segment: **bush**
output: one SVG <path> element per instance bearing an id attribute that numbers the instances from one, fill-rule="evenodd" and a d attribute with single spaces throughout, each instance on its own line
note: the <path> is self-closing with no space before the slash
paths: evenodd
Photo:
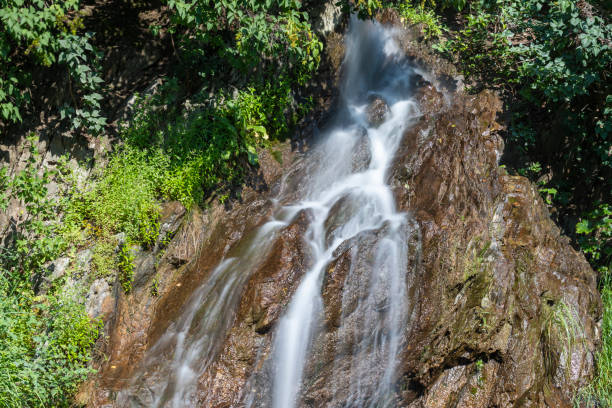
<path id="1" fill-rule="evenodd" d="M 156 188 L 159 184 L 165 164 L 150 160 L 148 152 L 135 149 L 128 145 L 123 147 L 118 153 L 114 155 L 93 188 L 74 197 L 83 210 L 82 216 L 100 229 L 99 236 L 108 236 L 118 232 L 125 232 L 128 238 L 146 245 L 153 244 L 157 236 L 159 213 L 159 206 L 156 200 Z"/>
<path id="2" fill-rule="evenodd" d="M 424 33 L 426 38 L 437 38 L 441 36 L 444 29 L 445 29 L 440 20 L 433 10 L 424 8 L 422 5 L 418 6 L 413 5 L 410 0 L 405 0 L 397 5 L 397 8 L 402 18 L 412 24 L 422 24 Z"/>
<path id="3" fill-rule="evenodd" d="M 79 0 L 67 0 L 50 2 L 14 0 L 1 0 L 0 5 L 0 18 L 3 28 L 0 32 L 0 64 L 4 67 L 0 73 L 0 117 L 10 122 L 22 121 L 21 110 L 29 101 L 31 79 L 33 70 L 37 67 L 49 67 L 56 65 L 65 67 L 69 75 L 68 79 L 73 105 L 61 107 L 62 118 L 68 115 L 74 128 L 84 127 L 95 133 L 101 131 L 106 122 L 100 111 L 100 101 L 102 97 L 97 91 L 102 81 L 94 68 L 97 56 L 91 44 L 91 34 L 77 34 L 83 28 L 81 19 L 78 14 Z"/>
<path id="4" fill-rule="evenodd" d="M 301 11 L 301 2 L 296 0 L 273 0 L 262 2 L 256 2 L 244 0 L 196 0 L 192 1 L 170 0 L 168 4 L 173 13 L 173 29 L 184 34 L 181 38 L 180 47 L 184 62 L 201 75 L 216 75 L 219 68 L 224 65 L 249 75 L 254 80 L 258 82 L 272 81 L 280 76 L 287 76 L 297 83 L 304 84 L 318 65 L 320 59 L 321 43 L 311 29 L 306 12 Z"/>
<path id="5" fill-rule="evenodd" d="M 13 407 L 67 407 L 71 405 L 71 397 L 78 385 L 92 370 L 88 368 L 92 346 L 98 336 L 99 324 L 90 320 L 77 296 L 69 293 L 56 294 L 51 291 L 48 295 L 34 296 L 34 288 L 47 271 L 45 267 L 48 262 L 56 258 L 68 245 L 59 232 L 57 214 L 59 203 L 48 197 L 46 186 L 50 176 L 48 172 L 38 175 L 36 164 L 38 155 L 35 136 L 29 138 L 31 156 L 27 167 L 13 177 L 8 177 L 6 169 L 0 170 L 0 207 L 5 209 L 9 199 L 19 200 L 25 209 L 18 220 L 14 220 L 14 233 L 0 250 L 0 406 Z"/>
<path id="6" fill-rule="evenodd" d="M 84 380 L 92 371 L 88 366 L 91 356 L 91 350 L 99 332 L 99 325 L 91 322 L 84 310 L 84 306 L 68 296 L 37 298 L 27 291 L 23 291 L 18 295 L 9 291 L 10 284 L 0 281 L 0 353 L 0 407 L 47 407 L 52 406 L 67 407 L 71 406 L 72 396 L 80 382 Z"/>

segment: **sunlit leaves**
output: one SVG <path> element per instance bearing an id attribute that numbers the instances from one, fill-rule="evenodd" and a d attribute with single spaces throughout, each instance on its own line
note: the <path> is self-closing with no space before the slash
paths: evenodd
<path id="1" fill-rule="evenodd" d="M 26 2 L 19 0 L 5 0 L 0 5 L 0 20 L 3 28 L 0 32 L 0 61 L 4 67 L 0 74 L 0 117 L 10 122 L 21 122 L 21 109 L 28 104 L 31 82 L 30 74 L 36 65 L 47 67 L 59 64 L 67 67 L 70 80 L 74 82 L 72 89 L 72 106 L 68 109 L 62 107 L 62 117 L 70 116 L 72 126 L 78 128 L 85 126 L 92 134 L 101 131 L 106 122 L 100 114 L 99 97 L 96 101 L 91 97 L 81 100 L 81 91 L 85 96 L 92 95 L 102 81 L 92 68 L 96 58 L 95 52 L 91 44 L 91 34 L 77 35 L 77 31 L 82 28 L 82 21 L 78 14 L 74 14 L 79 8 L 79 0 L 68 0 L 49 2 L 38 1 Z M 88 113 L 75 118 L 74 114 L 80 111 Z"/>

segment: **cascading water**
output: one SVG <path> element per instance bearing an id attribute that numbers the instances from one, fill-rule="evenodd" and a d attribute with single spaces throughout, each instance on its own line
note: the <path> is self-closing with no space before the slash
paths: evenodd
<path id="1" fill-rule="evenodd" d="M 386 175 L 405 129 L 418 115 L 417 105 L 409 98 L 413 72 L 393 38 L 395 32 L 378 24 L 353 20 L 348 38 L 342 98 L 343 105 L 338 115 L 339 126 L 331 130 L 324 141 L 317 148 L 320 156 L 306 195 L 299 208 L 311 212 L 311 222 L 305 237 L 315 261 L 301 282 L 277 328 L 268 363 L 273 371 L 271 405 L 275 408 L 291 408 L 296 406 L 303 383 L 303 374 L 310 350 L 317 336 L 325 306 L 321 294 L 326 269 L 342 244 L 369 231 L 379 231 L 372 258 L 368 263 L 366 276 L 353 266 L 344 283 L 343 314 L 335 347 L 339 350 L 350 350 L 353 356 L 350 368 L 335 366 L 333 376 L 349 376 L 348 390 L 334 390 L 345 395 L 342 407 L 384 407 L 393 386 L 397 359 L 403 339 L 410 309 L 406 276 L 408 272 L 407 258 L 408 236 L 418 232 L 409 216 L 397 212 L 391 188 L 386 184 Z M 368 121 L 368 104 L 374 98 L 387 101 L 390 110 L 376 127 Z M 250 406 L 270 406 L 270 401 L 265 400 L 260 392 L 246 398 Z M 355 163 L 355 153 L 368 149 L 367 155 L 357 155 L 359 160 L 370 158 L 369 163 Z M 359 299 L 346 315 L 344 310 L 355 298 Z M 339 217 L 343 220 L 340 226 L 328 220 Z M 358 239 L 353 245 L 360 246 Z"/>
<path id="2" fill-rule="evenodd" d="M 233 314 L 245 284 L 260 261 L 270 249 L 280 230 L 291 223 L 299 211 L 307 211 L 309 223 L 304 238 L 312 261 L 273 332 L 270 352 L 262 354 L 260 368 L 269 372 L 270 381 L 259 382 L 257 370 L 251 378 L 241 397 L 247 406 L 291 408 L 297 405 L 304 387 L 304 374 L 315 343 L 320 342 L 322 317 L 326 306 L 321 294 L 326 271 L 341 247 L 351 244 L 354 250 L 371 253 L 366 260 L 352 265 L 344 283 L 342 299 L 342 314 L 336 337 L 336 349 L 352 355 L 349 362 L 336 357 L 332 362 L 334 376 L 346 379 L 330 385 L 343 407 L 389 406 L 389 397 L 394 387 L 398 356 L 404 344 L 411 305 L 407 277 L 410 273 L 408 242 L 419 231 L 408 214 L 397 213 L 391 188 L 387 183 L 387 173 L 406 127 L 418 116 L 418 109 L 410 98 L 413 70 L 393 38 L 394 31 L 378 24 L 352 19 L 347 43 L 341 104 L 334 126 L 304 160 L 311 160 L 299 176 L 308 182 L 305 191 L 288 191 L 292 183 L 287 183 L 278 200 L 279 204 L 271 220 L 229 254 L 187 302 L 182 315 L 147 353 L 147 357 L 127 388 L 120 393 L 117 402 L 121 406 L 186 407 L 195 406 L 194 395 L 198 378 L 215 359 L 219 346 L 233 319 Z M 388 110 L 375 127 L 369 122 L 368 105 L 374 97 L 387 102 Z M 377 236 L 370 248 L 361 248 L 361 237 L 369 233 Z"/>
<path id="3" fill-rule="evenodd" d="M 174 407 L 173 408 L 195 406 L 193 398 L 198 377 L 209 365 L 214 358 L 219 345 L 232 320 L 232 312 L 238 303 L 241 291 L 249 276 L 248 272 L 254 268 L 261 254 L 266 252 L 274 241 L 275 234 L 286 222 L 274 219 L 265 224 L 249 239 L 243 242 L 229 254 L 238 256 L 231 256 L 221 262 L 202 286 L 196 290 L 187 302 L 180 319 L 172 324 L 152 348 L 148 351 L 142 367 L 133 378 L 129 387 L 119 393 L 117 400 L 118 406 Z M 292 216 L 291 211 L 282 213 L 288 218 Z"/>

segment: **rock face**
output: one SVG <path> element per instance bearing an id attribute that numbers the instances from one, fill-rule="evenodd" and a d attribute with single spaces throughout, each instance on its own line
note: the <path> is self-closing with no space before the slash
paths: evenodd
<path id="1" fill-rule="evenodd" d="M 549 218 L 548 212 L 535 187 L 524 178 L 511 176 L 498 165 L 503 146 L 495 119 L 502 103 L 491 91 L 471 96 L 458 93 L 444 95 L 427 81 L 421 81 L 415 95 L 423 115 L 404 135 L 389 176 L 399 210 L 407 213 L 410 228 L 406 232 L 410 307 L 408 326 L 402 335 L 399 368 L 389 406 L 416 408 L 453 407 L 570 407 L 573 394 L 592 377 L 601 308 L 594 272 Z M 179 229 L 157 271 L 163 278 L 158 299 L 141 288 L 127 298 L 120 296 L 108 349 L 109 359 L 92 385 L 98 392 L 88 402 L 90 406 L 113 406 L 113 394 L 124 386 L 148 347 L 154 344 L 177 315 L 186 298 L 226 254 L 240 250 L 240 241 L 269 215 L 270 205 L 259 194 L 245 194 L 243 203 L 230 211 L 218 208 L 207 217 L 195 215 Z M 242 406 L 245 393 L 271 381 L 270 371 L 256 365 L 270 352 L 273 330 L 309 264 L 309 252 L 303 243 L 309 212 L 302 212 L 278 233 L 275 243 L 246 282 L 230 328 L 218 346 L 218 354 L 198 379 L 195 406 L 212 407 Z M 353 345 L 345 340 L 364 317 L 355 306 L 361 296 L 359 280 L 367 279 L 366 270 L 384 226 L 349 239 L 337 248 L 327 268 L 322 286 L 323 324 L 306 367 L 299 407 L 341 407 L 346 401 L 349 376 L 333 375 L 354 363 Z M 324 224 L 331 241 L 344 213 L 358 203 L 340 200 Z M 269 406 L 270 395 L 256 394 L 255 406 Z M 290 172 L 279 184 L 301 185 Z M 383 100 L 375 110 L 384 116 L 386 104 Z M 357 162 L 370 159 L 356 151 Z M 377 308 L 384 314 L 385 304 L 383 298 Z M 370 383 L 362 388 L 374 392 Z"/>
<path id="2" fill-rule="evenodd" d="M 368 121 L 371 125 L 375 127 L 380 125 L 384 120 L 389 111 L 389 108 L 386 101 L 381 97 L 376 95 L 372 95 L 369 99 L 369 104 L 367 110 L 367 115 Z"/>
<path id="3" fill-rule="evenodd" d="M 428 110 L 417 125 L 405 134 L 393 172 L 397 198 L 401 209 L 412 212 L 419 222 L 422 234 L 422 265 L 418 311 L 411 323 L 410 344 L 406 346 L 403 360 L 402 399 L 408 407 L 455 407 L 568 406 L 574 392 L 588 381 L 593 369 L 593 354 L 599 334 L 597 326 L 601 304 L 596 288 L 595 275 L 582 255 L 577 253 L 549 218 L 548 212 L 536 189 L 524 178 L 510 176 L 497 165 L 503 146 L 496 130 L 495 116 L 502 104 L 490 91 L 474 96 L 455 96 L 449 106 L 440 110 Z M 429 85 L 418 92 L 421 106 L 440 107 L 443 97 Z M 573 342 L 561 331 L 561 320 L 572 321 L 578 341 Z"/>

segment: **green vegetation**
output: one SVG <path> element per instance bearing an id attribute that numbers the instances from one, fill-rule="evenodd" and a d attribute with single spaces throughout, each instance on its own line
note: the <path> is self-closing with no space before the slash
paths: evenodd
<path id="1" fill-rule="evenodd" d="M 342 5 L 344 13 L 354 13 L 358 15 L 358 17 L 364 19 L 373 17 L 375 11 L 387 5 L 380 0 L 358 0 L 354 1 L 346 0 L 342 0 L 338 2 Z"/>
<path id="2" fill-rule="evenodd" d="M 70 406 L 72 394 L 78 385 L 92 370 L 88 368 L 93 344 L 98 337 L 99 323 L 91 321 L 86 314 L 78 293 L 67 291 L 58 294 L 53 286 L 46 294 L 36 295 L 34 289 L 48 273 L 46 264 L 57 257 L 68 245 L 61 235 L 56 215 L 60 203 L 48 197 L 46 186 L 51 176 L 47 171 L 39 176 L 36 166 L 38 153 L 35 147 L 36 137 L 30 137 L 30 158 L 27 168 L 12 177 L 8 177 L 4 168 L 0 173 L 0 207 L 6 208 L 9 199 L 19 200 L 25 209 L 14 223 L 14 233 L 0 251 L 0 407 L 29 407 Z"/>
<path id="3" fill-rule="evenodd" d="M 0 4 L 0 18 L 3 28 L 0 32 L 0 96 L 0 118 L 12 122 L 22 121 L 21 110 L 30 102 L 32 75 L 37 69 L 55 67 L 66 71 L 71 103 L 60 108 L 62 119 L 67 117 L 74 128 L 84 128 L 94 133 L 100 132 L 107 121 L 101 116 L 100 103 L 102 96 L 98 92 L 101 79 L 94 68 L 97 55 L 91 44 L 91 34 L 81 33 L 83 26 L 79 11 L 79 0 L 47 1 L 1 0 Z"/>
<path id="4" fill-rule="evenodd" d="M 424 8 L 422 5 L 414 5 L 408 1 L 398 3 L 397 8 L 403 20 L 410 24 L 421 25 L 426 39 L 439 38 L 446 29 L 441 22 L 440 18 L 433 10 Z"/>
<path id="5" fill-rule="evenodd" d="M 612 299 L 612 277 L 608 272 L 600 281 L 601 295 L 604 306 L 604 313 L 601 327 L 602 335 L 602 348 L 597 357 L 597 374 L 593 382 L 578 395 L 575 402 L 575 406 L 584 407 L 612 407 L 612 334 Z"/>
<path id="6" fill-rule="evenodd" d="M 132 248 L 130 244 L 126 244 L 121 247 L 119 254 L 119 260 L 118 265 L 120 272 L 119 276 L 119 280 L 125 292 L 128 293 L 130 292 L 133 279 L 134 275 L 134 256 L 132 252 Z"/>
<path id="7" fill-rule="evenodd" d="M 87 365 L 91 358 L 90 353 L 92 346 L 98 335 L 98 325 L 91 322 L 79 302 L 68 295 L 56 296 L 33 297 L 31 292 L 23 291 L 18 295 L 10 291 L 11 282 L 3 275 L 0 290 L 0 405 L 4 407 L 29 407 L 70 406 L 73 393 L 78 385 L 91 371 Z"/>
<path id="8" fill-rule="evenodd" d="M 546 374 L 551 378 L 555 375 L 558 368 L 562 363 L 565 367 L 567 375 L 570 373 L 571 365 L 571 353 L 565 354 L 565 361 L 561 361 L 561 356 L 556 350 L 571 350 L 580 343 L 583 336 L 583 330 L 572 308 L 562 301 L 554 301 L 552 305 L 543 304 L 545 309 L 543 312 L 544 322 L 542 326 L 543 330 L 541 334 L 541 344 L 544 357 L 544 365 L 546 370 Z"/>
<path id="9" fill-rule="evenodd" d="M 158 93 L 138 99 L 131 120 L 123 125 L 121 136 L 123 143 L 112 155 L 108 166 L 95 177 L 95 186 L 85 191 L 72 191 L 71 206 L 67 211 L 74 224 L 90 224 L 103 239 L 120 232 L 125 233 L 129 242 L 147 247 L 152 246 L 158 238 L 159 202 L 166 200 L 180 200 L 186 207 L 203 203 L 209 196 L 216 195 L 221 199 L 226 199 L 243 180 L 248 167 L 258 165 L 257 147 L 285 138 L 310 105 L 309 98 L 300 98 L 298 91 L 306 83 L 317 68 L 322 45 L 310 28 L 307 14 L 300 10 L 302 3 L 294 1 L 249 2 L 235 0 L 231 1 L 168 2 L 173 13 L 170 31 L 175 32 L 178 39 L 177 50 L 180 63 L 176 77 L 166 81 Z M 185 92 L 194 79 L 198 78 L 200 90 L 190 95 Z M 211 98 L 210 88 L 218 89 Z M 184 106 L 180 103 L 188 96 L 189 100 Z"/>

